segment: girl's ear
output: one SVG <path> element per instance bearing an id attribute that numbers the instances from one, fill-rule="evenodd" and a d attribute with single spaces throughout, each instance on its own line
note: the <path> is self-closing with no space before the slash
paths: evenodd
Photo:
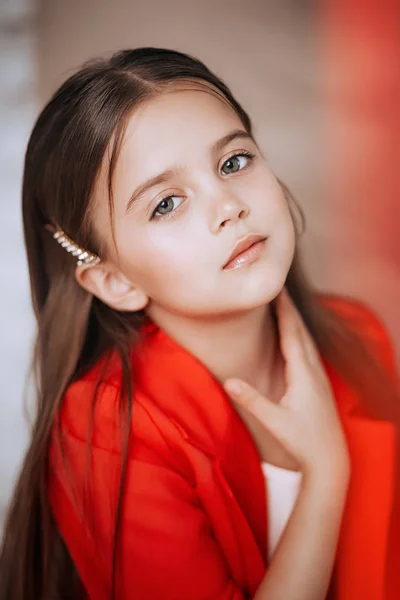
<path id="1" fill-rule="evenodd" d="M 106 261 L 102 261 L 98 264 L 92 266 L 84 264 L 76 268 L 75 277 L 79 285 L 92 294 L 97 297 L 112 308 L 122 311 L 136 311 L 141 310 L 149 303 L 149 298 L 143 290 L 137 287 L 120 272 L 115 266 Z"/>

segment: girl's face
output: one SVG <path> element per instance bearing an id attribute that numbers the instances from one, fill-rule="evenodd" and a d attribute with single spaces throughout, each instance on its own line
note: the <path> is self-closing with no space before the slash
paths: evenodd
<path id="1" fill-rule="evenodd" d="M 113 184 L 115 248 L 111 239 L 105 183 L 104 199 L 98 195 L 100 209 L 95 219 L 95 227 L 106 242 L 109 261 L 116 264 L 125 277 L 146 298 L 149 315 L 160 311 L 196 317 L 213 316 L 241 312 L 264 305 L 276 297 L 284 283 L 293 258 L 295 239 L 294 228 L 285 197 L 276 179 L 253 139 L 248 136 L 238 116 L 224 99 L 202 87 L 187 89 L 180 87 L 152 99 L 135 111 L 129 122 L 116 167 Z M 262 255 L 252 264 L 231 270 L 223 269 L 238 239 L 248 234 L 260 234 L 268 238 Z M 230 141 L 221 142 L 228 135 Z"/>

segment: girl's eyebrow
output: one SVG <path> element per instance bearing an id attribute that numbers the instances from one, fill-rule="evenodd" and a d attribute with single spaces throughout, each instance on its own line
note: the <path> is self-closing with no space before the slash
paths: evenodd
<path id="1" fill-rule="evenodd" d="M 170 180 L 175 176 L 183 171 L 183 167 L 178 165 L 174 168 L 170 168 L 157 175 L 150 178 L 138 186 L 133 193 L 127 203 L 125 211 L 127 213 L 133 204 L 138 201 L 140 197 L 144 195 L 150 188 Z M 218 140 L 211 146 L 211 153 L 215 154 L 235 139 L 246 139 L 255 142 L 254 138 L 249 132 L 239 129 L 235 129 Z"/>

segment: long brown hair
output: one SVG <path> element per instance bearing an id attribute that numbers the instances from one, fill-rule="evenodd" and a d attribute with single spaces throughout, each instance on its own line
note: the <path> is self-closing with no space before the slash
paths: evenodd
<path id="1" fill-rule="evenodd" d="M 112 176 L 128 115 L 142 102 L 165 90 L 167 86 L 179 80 L 210 84 L 225 98 L 238 115 L 246 130 L 252 134 L 252 126 L 249 116 L 234 98 L 225 83 L 194 57 L 173 50 L 147 47 L 118 52 L 108 59 L 98 59 L 87 63 L 61 86 L 40 114 L 31 134 L 26 153 L 23 182 L 23 219 L 33 305 L 38 326 L 33 362 L 37 386 L 37 413 L 29 446 L 9 509 L 0 559 L 0 600 L 46 600 L 77 599 L 83 592 L 76 570 L 53 519 L 46 489 L 49 444 L 55 416 L 61 405 L 66 388 L 110 349 L 117 352 L 123 367 L 122 389 L 125 393 L 124 418 L 128 433 L 133 394 L 133 384 L 129 356 L 129 351 L 144 317 L 142 313 L 123 313 L 112 309 L 83 290 L 75 281 L 73 258 L 56 244 L 44 226 L 54 221 L 79 245 L 101 255 L 101 244 L 94 234 L 91 222 L 94 184 L 108 146 L 112 144 L 108 178 L 110 209 L 112 214 Z M 369 411 L 382 414 L 392 406 L 394 394 L 382 392 L 388 380 L 376 365 L 363 343 L 332 310 L 323 304 L 304 276 L 297 253 L 286 282 L 288 288 L 322 354 L 360 393 Z M 114 541 L 114 574 L 116 566 L 119 516 L 124 485 L 124 468 L 122 468 Z M 129 437 L 126 433 L 123 453 L 125 457 Z M 289 190 L 282 184 L 286 197 L 290 201 Z"/>

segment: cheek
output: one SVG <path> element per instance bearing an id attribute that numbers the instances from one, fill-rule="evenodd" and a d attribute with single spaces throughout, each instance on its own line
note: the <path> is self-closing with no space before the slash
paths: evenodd
<path id="1" fill-rule="evenodd" d="M 280 215 L 285 208 L 286 200 L 278 181 L 272 171 L 263 163 L 254 175 L 251 181 L 246 182 L 245 188 L 243 189 L 244 197 L 248 201 L 250 208 L 253 207 L 257 212 L 262 211 L 264 217 L 268 217 L 269 219 L 273 219 Z"/>
<path id="2" fill-rule="evenodd" d="M 288 230 L 293 230 L 293 221 L 287 200 L 281 187 L 275 177 L 269 180 L 269 188 L 270 192 L 269 194 L 268 211 L 272 218 L 272 222 L 276 222 L 276 231 L 279 235 L 280 230 L 283 236 L 288 233 Z"/>
<path id="3" fill-rule="evenodd" d="M 282 267 L 286 267 L 287 263 L 292 261 L 295 248 L 296 240 L 296 234 L 293 219 L 289 207 L 288 202 L 279 183 L 270 171 L 269 173 L 264 173 L 264 188 L 266 192 L 264 202 L 259 214 L 260 222 L 265 222 L 266 226 L 266 231 L 271 237 L 271 242 L 277 251 L 276 258 Z"/>
<path id="4" fill-rule="evenodd" d="M 142 287 L 151 295 L 155 291 L 159 291 L 166 287 L 179 286 L 184 282 L 193 270 L 194 247 L 190 241 L 178 235 L 169 235 L 164 231 L 155 229 L 146 236 L 137 237 L 126 244 L 121 252 L 121 260 L 123 254 L 124 272 L 133 282 Z"/>

